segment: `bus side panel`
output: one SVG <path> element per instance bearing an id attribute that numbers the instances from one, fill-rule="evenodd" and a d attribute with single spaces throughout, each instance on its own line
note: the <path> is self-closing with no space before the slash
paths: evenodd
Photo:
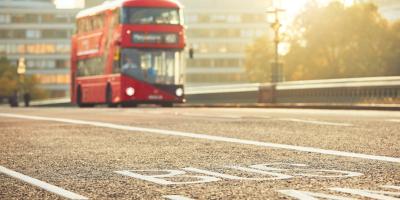
<path id="1" fill-rule="evenodd" d="M 107 81 L 107 77 L 98 76 L 96 77 L 89 77 L 91 78 L 81 77 L 77 78 L 77 85 L 81 86 L 82 96 L 82 102 L 85 103 L 105 103 Z"/>
<path id="2" fill-rule="evenodd" d="M 112 92 L 112 102 L 115 103 L 120 103 L 121 101 L 121 78 L 120 74 L 115 74 L 117 75 L 110 75 L 107 82 L 108 83 L 110 84 Z"/>

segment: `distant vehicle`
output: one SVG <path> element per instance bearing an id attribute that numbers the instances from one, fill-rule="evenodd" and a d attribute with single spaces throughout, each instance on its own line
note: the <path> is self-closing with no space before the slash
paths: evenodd
<path id="1" fill-rule="evenodd" d="M 167 107 L 173 106 L 174 103 L 185 103 L 184 93 L 183 60 L 183 51 L 186 45 L 183 21 L 182 6 L 174 0 L 118 0 L 107 2 L 98 6 L 81 11 L 76 17 L 77 23 L 76 33 L 72 36 L 71 65 L 71 101 L 81 107 L 91 107 L 97 104 L 107 104 L 110 108 L 120 105 L 124 107 L 133 107 L 139 104 L 157 104 Z"/>

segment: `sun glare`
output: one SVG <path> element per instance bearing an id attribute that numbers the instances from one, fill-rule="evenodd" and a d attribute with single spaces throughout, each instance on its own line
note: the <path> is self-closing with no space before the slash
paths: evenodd
<path id="1" fill-rule="evenodd" d="M 82 3 L 81 2 L 83 1 L 77 0 L 55 0 L 56 7 L 61 9 L 76 8 L 82 7 Z"/>
<path id="2" fill-rule="evenodd" d="M 301 12 L 310 0 L 275 0 L 273 6 L 276 7 L 281 8 L 285 10 L 284 14 L 282 15 L 283 19 L 283 21 L 290 22 Z M 331 2 L 336 1 L 342 2 L 344 5 L 349 6 L 353 4 L 355 0 L 315 0 L 321 5 L 325 5 Z"/>

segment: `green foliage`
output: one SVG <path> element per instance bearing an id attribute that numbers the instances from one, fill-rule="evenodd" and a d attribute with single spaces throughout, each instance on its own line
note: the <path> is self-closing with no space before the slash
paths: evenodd
<path id="1" fill-rule="evenodd" d="M 18 76 L 16 67 L 11 65 L 9 61 L 5 58 L 0 58 L 0 96 L 11 96 L 16 91 L 25 91 L 31 94 L 32 99 L 41 99 L 47 97 L 47 93 L 36 86 L 40 83 L 35 76 L 25 75 L 24 77 Z"/>
<path id="2" fill-rule="evenodd" d="M 301 37 L 291 42 L 293 47 L 285 59 L 287 64 L 286 66 L 287 78 L 291 80 L 308 79 L 343 78 L 352 77 L 381 76 L 394 75 L 395 69 L 391 65 L 394 60 L 400 56 L 396 48 L 399 42 L 395 37 L 389 23 L 380 15 L 376 6 L 372 4 L 357 4 L 348 8 L 337 2 L 336 2 L 321 8 L 315 7 L 311 7 L 307 9 L 297 18 L 295 26 L 299 30 L 303 30 Z"/>
<path id="3" fill-rule="evenodd" d="M 356 4 L 350 7 L 345 7 L 342 3 L 335 2 L 323 7 L 319 7 L 314 4 L 307 7 L 296 19 L 291 28 L 296 31 L 290 33 L 291 37 L 289 42 L 291 47 L 289 52 L 283 59 L 285 63 L 284 68 L 285 75 L 287 80 L 324 79 L 333 78 L 342 78 L 376 76 L 385 76 L 400 75 L 400 21 L 396 23 L 391 24 L 384 18 L 380 14 L 376 6 L 369 3 L 362 3 Z M 252 63 L 264 62 L 267 57 L 261 59 L 248 54 L 248 59 L 260 59 Z M 257 52 L 257 48 L 262 48 L 256 44 L 251 46 L 253 52 Z M 253 69 L 249 71 L 261 71 L 259 69 Z"/>
<path id="4" fill-rule="evenodd" d="M 247 47 L 246 52 L 246 57 L 245 64 L 247 75 L 251 82 L 263 82 L 266 80 L 270 80 L 270 62 L 273 57 L 273 48 L 269 45 L 273 42 L 269 40 L 266 35 L 255 40 L 253 44 Z"/>
<path id="5" fill-rule="evenodd" d="M 17 75 L 16 68 L 11 66 L 11 65 L 7 59 L 5 58 L 0 58 L 0 96 L 10 96 L 14 93 L 13 92 L 17 90 Z"/>

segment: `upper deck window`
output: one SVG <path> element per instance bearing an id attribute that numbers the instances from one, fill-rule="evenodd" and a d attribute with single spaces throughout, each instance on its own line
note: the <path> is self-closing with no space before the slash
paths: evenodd
<path id="1" fill-rule="evenodd" d="M 123 11 L 122 20 L 124 24 L 168 24 L 177 25 L 181 23 L 179 13 L 179 9 L 169 8 L 124 8 Z"/>

